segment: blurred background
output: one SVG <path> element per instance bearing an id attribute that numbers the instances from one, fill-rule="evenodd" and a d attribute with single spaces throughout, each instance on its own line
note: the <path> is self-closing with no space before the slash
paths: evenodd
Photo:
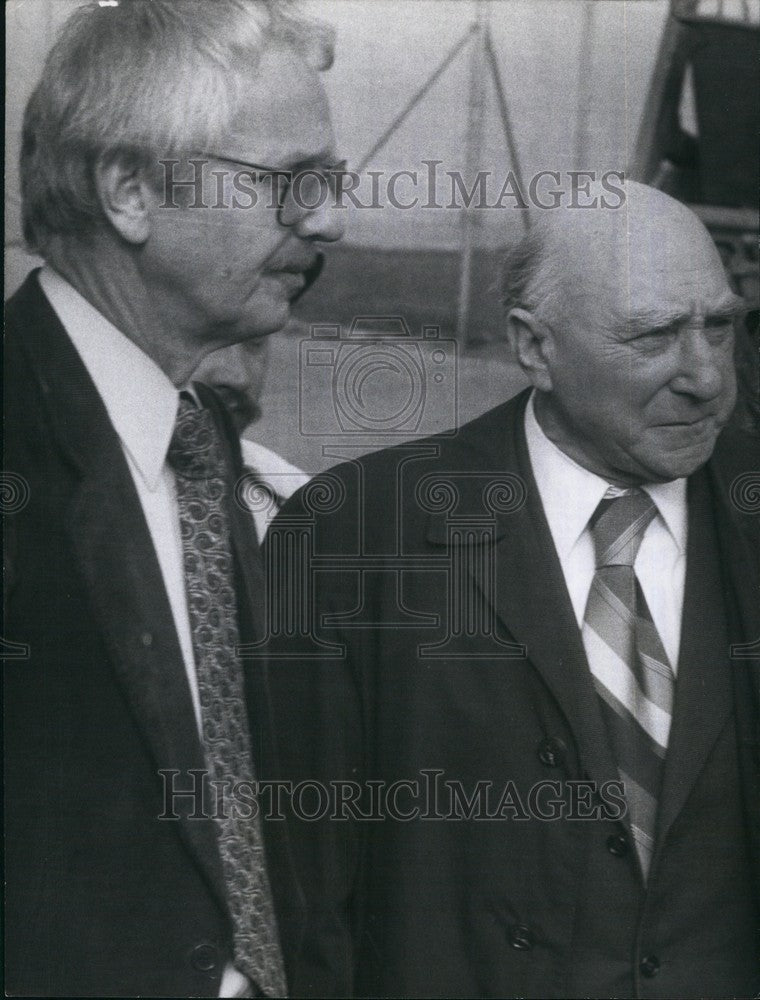
<path id="1" fill-rule="evenodd" d="M 419 197 L 416 208 L 396 208 L 383 197 L 381 208 L 355 208 L 347 198 L 345 242 L 330 249 L 324 275 L 298 306 L 294 323 L 272 339 L 270 367 L 256 437 L 312 472 L 333 462 L 325 449 L 347 431 L 338 414 L 304 420 L 303 405 L 332 407 L 331 399 L 309 396 L 304 387 L 304 344 L 315 324 L 347 331 L 356 317 L 403 317 L 413 341 L 426 327 L 437 326 L 457 369 L 437 393 L 430 381 L 429 407 L 418 433 L 466 420 L 512 395 L 523 384 L 503 342 L 497 297 L 500 248 L 521 233 L 525 218 L 511 196 L 497 208 L 460 207 L 424 208 L 431 161 L 437 161 L 437 201 L 449 206 L 453 196 L 446 172 L 459 172 L 470 190 L 479 170 L 491 171 L 487 200 L 495 203 L 509 172 L 526 199 L 530 179 L 542 171 L 559 172 L 563 189 L 569 186 L 567 171 L 620 172 L 655 184 L 698 207 L 713 232 L 738 287 L 753 309 L 739 353 L 749 395 L 756 392 L 757 216 L 758 41 L 760 0 L 463 0 L 306 0 L 303 7 L 336 30 L 336 61 L 324 79 L 332 105 L 339 150 L 351 167 L 380 172 L 384 192 L 389 176 L 400 171 L 417 172 L 418 184 L 400 176 L 396 189 L 399 202 Z M 20 233 L 17 161 L 22 112 L 59 25 L 77 4 L 76 0 L 10 0 L 6 6 L 6 297 L 37 262 L 25 253 Z M 371 415 L 348 430 L 363 451 L 389 442 Z M 408 382 L 399 392 L 417 391 L 407 369 L 381 375 L 375 391 L 383 397 L 394 377 Z M 425 345 L 412 360 L 427 377 Z M 364 177 L 359 200 L 371 204 L 369 181 Z"/>

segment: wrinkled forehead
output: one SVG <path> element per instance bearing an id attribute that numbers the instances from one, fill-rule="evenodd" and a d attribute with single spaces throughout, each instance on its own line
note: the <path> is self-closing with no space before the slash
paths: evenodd
<path id="1" fill-rule="evenodd" d="M 568 265 L 564 291 L 578 302 L 580 296 L 598 321 L 616 320 L 623 322 L 641 317 L 691 316 L 697 318 L 727 311 L 735 302 L 718 251 L 704 226 L 690 210 L 659 192 L 634 187 L 623 207 L 617 210 L 588 210 L 581 219 L 579 210 L 575 218 L 562 220 L 555 230 Z"/>
<path id="2" fill-rule="evenodd" d="M 618 312 L 672 311 L 674 315 L 704 317 L 726 310 L 733 297 L 719 253 L 704 226 L 687 208 L 679 206 L 675 210 L 652 216 L 643 212 L 632 213 L 627 234 L 627 288 L 621 297 L 619 282 L 617 296 Z"/>
<path id="3" fill-rule="evenodd" d="M 329 105 L 320 73 L 309 64 L 298 51 L 288 45 L 272 44 L 263 53 L 255 70 L 242 71 L 243 92 L 240 108 L 234 120 L 231 142 L 237 155 L 261 163 L 287 166 L 297 163 L 332 159 L 334 142 Z"/>

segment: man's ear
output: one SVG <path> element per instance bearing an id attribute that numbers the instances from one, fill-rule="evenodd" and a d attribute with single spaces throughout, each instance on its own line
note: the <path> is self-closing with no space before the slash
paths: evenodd
<path id="1" fill-rule="evenodd" d="M 147 241 L 150 231 L 150 210 L 151 192 L 142 169 L 127 158 L 118 156 L 106 161 L 100 160 L 95 167 L 95 184 L 102 210 L 115 230 L 128 242 L 139 246 Z"/>
<path id="2" fill-rule="evenodd" d="M 552 348 L 552 335 L 550 330 L 536 319 L 531 311 L 515 306 L 507 315 L 507 337 L 515 357 L 521 368 L 538 390 L 547 392 L 552 390 L 551 364 Z"/>

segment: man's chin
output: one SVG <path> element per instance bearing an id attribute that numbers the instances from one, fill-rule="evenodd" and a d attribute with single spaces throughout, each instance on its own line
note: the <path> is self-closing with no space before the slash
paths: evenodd
<path id="1" fill-rule="evenodd" d="M 252 321 L 248 328 L 249 332 L 248 336 L 261 337 L 270 335 L 280 331 L 287 325 L 291 317 L 290 306 L 288 302 L 280 302 L 276 308 L 273 307 L 252 318 Z"/>
<path id="2" fill-rule="evenodd" d="M 709 441 L 694 442 L 677 449 L 668 452 L 662 451 L 658 454 L 654 455 L 645 463 L 655 477 L 648 481 L 666 482 L 690 476 L 708 462 L 711 456 L 717 439 L 717 433 L 710 437 Z"/>
<path id="3" fill-rule="evenodd" d="M 291 305 L 289 299 L 278 286 L 265 295 L 264 289 L 260 287 L 255 295 L 251 296 L 246 303 L 244 311 L 235 324 L 238 341 L 267 336 L 280 330 L 286 326 L 290 319 L 291 313 Z"/>

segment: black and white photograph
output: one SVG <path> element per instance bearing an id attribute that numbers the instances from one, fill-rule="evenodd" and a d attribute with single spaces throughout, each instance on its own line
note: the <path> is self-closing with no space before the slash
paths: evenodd
<path id="1" fill-rule="evenodd" d="M 760 997 L 760 150 L 760 0 L 6 0 L 3 473 L 3 982 L 6 997 L 421 998 L 708 1000 Z"/>

